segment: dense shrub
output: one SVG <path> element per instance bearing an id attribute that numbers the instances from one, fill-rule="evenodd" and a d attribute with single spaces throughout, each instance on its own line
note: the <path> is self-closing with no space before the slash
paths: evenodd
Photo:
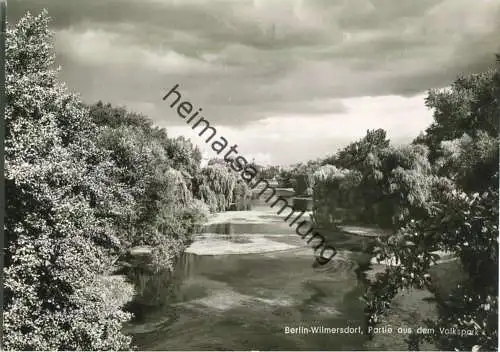
<path id="1" fill-rule="evenodd" d="M 116 350 L 129 349 L 130 338 L 120 334 L 121 324 L 129 316 L 120 309 L 120 302 L 101 296 L 103 282 L 98 274 L 105 271 L 109 262 L 106 243 L 114 243 L 115 231 L 108 221 L 124 204 L 110 208 L 111 192 L 123 193 L 118 186 L 110 186 L 108 175 L 109 164 L 98 159 L 105 156 L 93 143 L 95 130 L 86 110 L 76 95 L 68 93 L 64 86 L 56 81 L 56 71 L 52 69 L 54 61 L 47 14 L 43 13 L 35 18 L 28 14 L 20 20 L 16 27 L 7 31 L 7 55 L 6 162 L 7 201 L 5 230 L 6 238 L 4 321 L 4 348 L 9 349 L 38 350 L 112 349 Z"/>
<path id="2" fill-rule="evenodd" d="M 279 187 L 288 188 L 293 188 L 296 194 L 296 195 L 307 196 L 312 196 L 312 191 L 314 178 L 313 177 L 314 172 L 319 168 L 320 164 L 320 160 L 313 160 L 306 163 L 299 163 L 294 165 L 290 168 L 286 169 L 281 169 L 277 177 L 279 185 Z"/>
<path id="3" fill-rule="evenodd" d="M 114 261 L 125 250 L 134 245 L 149 245 L 154 247 L 154 262 L 159 266 L 171 268 L 190 234 L 198 230 L 208 214 L 208 206 L 193 196 L 191 179 L 198 173 L 201 154 L 187 139 L 167 137 L 166 130 L 154 127 L 149 118 L 101 103 L 88 107 L 57 81 L 57 71 L 52 68 L 54 61 L 48 15 L 44 12 L 35 18 L 28 14 L 7 34 L 6 183 L 5 261 L 4 344 L 5 349 L 38 350 L 129 350 L 131 339 L 121 333 L 122 323 L 131 317 L 121 308 L 132 292 L 130 285 L 109 275 Z"/>
<path id="4" fill-rule="evenodd" d="M 466 275 L 466 279 L 457 284 L 448 296 L 437 297 L 439 316 L 437 321 L 428 321 L 429 326 L 435 328 L 435 334 L 426 336 L 427 340 L 435 343 L 441 350 L 470 350 L 474 345 L 486 350 L 497 350 L 498 346 L 498 196 L 498 154 L 499 150 L 498 129 L 500 114 L 500 73 L 498 68 L 482 74 L 460 77 L 449 90 L 431 91 L 427 99 L 428 106 L 434 108 L 434 123 L 414 141 L 414 145 L 425 144 L 430 150 L 429 159 L 436 174 L 424 177 L 429 171 L 424 159 L 420 162 L 425 168 L 411 178 L 394 179 L 394 183 L 399 187 L 403 186 L 413 202 L 404 214 L 397 233 L 381 243 L 377 253 L 379 259 L 394 257 L 401 261 L 401 266 L 388 268 L 370 288 L 366 296 L 368 325 L 377 324 L 389 309 L 392 298 L 403 288 L 416 287 L 431 287 L 429 271 L 430 264 L 438 259 L 431 251 L 438 250 L 452 252 L 457 256 Z M 472 335 L 444 335 L 439 330 L 444 327 L 475 331 Z M 421 337 L 413 336 L 412 347 L 417 348 Z"/>
<path id="5" fill-rule="evenodd" d="M 327 229 L 335 227 L 337 222 L 347 220 L 345 217 L 346 212 L 342 210 L 347 208 L 352 215 L 352 209 L 359 209 L 360 203 L 358 189 L 361 178 L 361 174 L 355 171 L 340 169 L 331 165 L 326 165 L 321 167 L 314 173 L 313 204 L 313 220 L 318 227 Z"/>
<path id="6" fill-rule="evenodd" d="M 371 137 L 374 132 L 369 131 L 364 138 L 340 151 L 336 157 L 337 166 L 325 165 L 315 174 L 313 199 L 316 205 L 316 211 L 335 216 L 341 208 L 343 213 L 348 212 L 355 222 L 396 229 L 404 222 L 411 212 L 425 213 L 426 203 L 430 195 L 431 167 L 427 157 L 428 151 L 426 147 L 421 145 L 411 145 L 395 147 L 379 142 L 385 134 L 378 130 L 375 134 L 377 138 Z M 356 150 L 364 150 L 364 159 L 358 159 Z M 375 146 L 366 144 L 373 139 L 378 142 Z M 338 169 L 341 165 L 349 165 L 352 169 Z M 347 179 L 339 181 L 349 175 Z"/>

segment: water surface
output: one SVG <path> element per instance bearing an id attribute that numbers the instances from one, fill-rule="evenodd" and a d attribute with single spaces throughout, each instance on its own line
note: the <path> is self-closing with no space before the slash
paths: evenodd
<path id="1" fill-rule="evenodd" d="M 319 268 L 313 267 L 313 252 L 275 210 L 262 203 L 250 211 L 231 212 L 220 214 L 213 218 L 187 251 L 180 259 L 173 274 L 165 273 L 136 275 L 135 280 L 140 293 L 132 307 L 136 317 L 125 329 L 133 335 L 135 344 L 142 350 L 361 350 L 366 338 L 359 334 L 285 334 L 285 327 L 313 326 L 334 327 L 363 326 L 363 302 L 359 299 L 364 289 L 364 283 L 356 272 L 360 264 L 368 264 L 370 257 L 362 253 L 371 239 L 341 233 L 332 235 L 339 254 L 328 264 Z M 211 255 L 217 247 L 217 253 L 240 253 Z"/>

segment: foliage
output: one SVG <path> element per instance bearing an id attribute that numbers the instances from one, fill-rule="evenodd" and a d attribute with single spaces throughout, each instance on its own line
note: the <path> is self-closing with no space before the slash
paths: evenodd
<path id="1" fill-rule="evenodd" d="M 202 168 L 200 174 L 194 179 L 194 188 L 193 188 L 195 196 L 208 204 L 211 211 L 215 212 L 228 210 L 234 200 L 234 191 L 237 181 L 240 176 L 226 165 L 215 163 Z"/>
<path id="2" fill-rule="evenodd" d="M 288 169 L 282 169 L 279 174 L 278 178 L 280 187 L 287 188 L 294 188 L 295 193 L 298 195 L 305 195 L 307 196 L 312 195 L 313 181 L 313 175 L 320 165 L 320 160 L 313 160 L 306 163 L 299 163 L 294 165 Z"/>
<path id="3" fill-rule="evenodd" d="M 342 208 L 354 209 L 359 202 L 356 190 L 361 180 L 361 174 L 355 171 L 340 169 L 332 165 L 324 165 L 317 170 L 313 175 L 314 180 L 313 197 L 313 219 L 316 225 L 320 228 L 331 228 L 335 227 L 338 220 L 344 220 Z"/>
<path id="4" fill-rule="evenodd" d="M 362 169 L 365 164 L 367 159 L 370 159 L 370 155 L 376 155 L 381 150 L 388 147 L 390 142 L 386 137 L 386 132 L 382 129 L 378 129 L 376 130 L 368 130 L 365 136 L 361 139 L 348 145 L 348 146 L 338 152 L 335 158 L 335 165 L 342 168 L 349 169 Z"/>
<path id="5" fill-rule="evenodd" d="M 250 187 L 247 183 L 240 179 L 238 179 L 233 191 L 234 206 L 234 210 L 250 210 L 251 204 L 252 195 L 252 191 Z"/>
<path id="6" fill-rule="evenodd" d="M 228 162 L 223 158 L 211 158 L 207 163 L 208 166 L 215 165 L 224 165 L 224 166 L 228 164 Z"/>
<path id="7" fill-rule="evenodd" d="M 323 160 L 314 180 L 314 221 L 321 226 L 332 225 L 341 218 L 342 208 L 348 208 L 347 212 L 354 214 L 356 221 L 393 229 L 393 235 L 381 241 L 375 251 L 379 260 L 391 258 L 402 265 L 391 266 L 373 282 L 365 295 L 367 326 L 377 325 L 390 310 L 392 300 L 401 290 L 413 287 L 427 288 L 436 294 L 439 308 L 438 322 L 428 322 L 430 327 L 434 327 L 436 335 L 426 337 L 442 349 L 470 349 L 476 344 L 487 350 L 496 350 L 498 322 L 498 189 L 499 142 L 498 127 L 500 113 L 500 72 L 498 68 L 484 73 L 458 78 L 449 89 L 431 90 L 426 100 L 427 106 L 434 109 L 434 122 L 409 145 L 398 147 L 391 146 L 383 130 L 368 131 L 365 137 Z M 441 296 L 430 279 L 429 268 L 438 258 L 434 251 L 453 252 L 459 260 L 468 278 L 451 291 L 450 296 Z M 473 336 L 445 335 L 439 330 L 443 327 L 474 330 Z M 413 336 L 410 342 L 413 349 L 417 348 L 422 336 Z M 347 182 L 349 177 L 357 182 Z"/>
<path id="8" fill-rule="evenodd" d="M 52 69 L 54 59 L 46 12 L 36 17 L 26 14 L 14 28 L 9 28 L 7 36 L 7 55 L 6 162 L 7 202 L 5 231 L 6 237 L 4 321 L 4 348 L 9 349 L 38 350 L 112 349 L 116 350 L 129 349 L 130 338 L 121 334 L 121 323 L 130 317 L 120 307 L 120 302 L 101 296 L 101 288 L 105 285 L 98 274 L 104 272 L 109 261 L 104 243 L 112 243 L 115 233 L 108 221 L 120 207 L 106 208 L 114 191 L 120 192 L 120 187 L 112 187 L 107 192 L 109 164 L 98 159 L 106 156 L 92 143 L 94 128 L 85 108 L 76 96 L 67 92 L 64 86 L 57 82 L 56 71 Z"/>
<path id="9" fill-rule="evenodd" d="M 278 178 L 281 171 L 281 167 L 277 166 L 266 166 L 261 168 L 258 176 L 263 179 L 269 180 L 273 179 Z"/>
<path id="10" fill-rule="evenodd" d="M 365 136 L 359 140 L 350 144 L 332 156 L 318 163 L 326 166 L 330 163 L 340 169 L 351 170 L 359 173 L 360 177 L 359 183 L 350 190 L 350 199 L 356 199 L 356 202 L 347 203 L 343 200 L 337 199 L 334 203 L 342 203 L 344 208 L 348 210 L 356 221 L 371 224 L 378 223 L 383 226 L 390 226 L 392 213 L 389 217 L 380 213 L 388 202 L 380 202 L 387 188 L 382 183 L 384 176 L 387 179 L 391 169 L 384 170 L 383 157 L 389 157 L 390 152 L 389 145 L 389 141 L 386 137 L 386 132 L 381 129 L 377 130 L 368 130 Z M 334 190 L 335 186 L 332 184 L 323 196 L 320 192 L 314 192 L 319 198 L 336 197 L 340 194 Z"/>
<path id="11" fill-rule="evenodd" d="M 465 133 L 459 138 L 448 141 L 442 141 L 440 149 L 441 156 L 436 160 L 436 167 L 439 173 L 448 177 L 453 180 L 463 189 L 467 191 L 486 191 L 491 183 L 498 178 L 499 155 L 498 151 L 499 137 L 495 137 L 489 136 L 485 131 L 479 131 L 472 137 Z"/>
<path id="12" fill-rule="evenodd" d="M 425 136 L 421 138 L 430 149 L 430 158 L 433 163 L 440 154 L 440 145 L 442 141 L 450 141 L 461 137 L 466 133 L 475 137 L 477 133 L 483 133 L 491 137 L 497 138 L 499 133 L 498 116 L 500 89 L 500 81 L 498 69 L 493 68 L 483 73 L 457 77 L 449 89 L 431 90 L 426 99 L 426 105 L 434 111 L 434 121 L 426 131 Z"/>
<path id="13" fill-rule="evenodd" d="M 379 259 L 394 258 L 401 260 L 401 265 L 388 268 L 370 288 L 365 297 L 367 304 L 366 312 L 368 325 L 376 325 L 389 310 L 392 298 L 402 289 L 414 287 L 426 287 L 435 292 L 439 309 L 438 321 L 428 321 L 429 326 L 435 328 L 435 334 L 425 337 L 443 350 L 470 350 L 475 344 L 486 350 L 497 350 L 498 332 L 498 155 L 499 148 L 498 131 L 500 85 L 499 68 L 480 74 L 457 78 L 450 89 L 430 92 L 426 102 L 434 111 L 434 123 L 414 141 L 413 146 L 425 144 L 430 150 L 428 158 L 432 164 L 430 177 L 422 177 L 428 173 L 428 166 L 420 156 L 419 182 L 404 177 L 394 178 L 393 183 L 399 188 L 404 185 L 409 200 L 413 201 L 401 220 L 399 230 L 392 236 L 381 242 L 376 252 Z M 467 278 L 458 284 L 446 297 L 433 289 L 434 283 L 430 282 L 429 267 L 439 257 L 431 252 L 436 250 L 452 252 L 458 258 Z M 453 328 L 469 330 L 472 334 L 443 334 L 439 328 Z M 412 342 L 414 348 L 418 348 L 419 339 L 417 335 Z"/>
<path id="14" fill-rule="evenodd" d="M 316 175 L 317 181 L 314 182 L 314 196 L 316 204 L 324 203 L 326 213 L 337 214 L 341 207 L 352 215 L 354 221 L 387 228 L 397 229 L 405 220 L 411 211 L 425 212 L 427 198 L 429 197 L 431 167 L 427 158 L 428 151 L 426 147 L 421 145 L 413 145 L 394 147 L 389 145 L 383 130 L 367 131 L 366 136 L 359 141 L 351 144 L 337 153 L 334 159 L 336 163 L 334 168 L 330 165 L 321 166 L 322 170 L 330 170 L 331 175 L 319 177 L 324 171 Z M 350 170 L 356 182 L 337 182 L 336 174 L 338 169 L 345 170 Z M 350 169 L 344 168 L 350 165 Z"/>
<path id="15" fill-rule="evenodd" d="M 284 168 L 280 172 L 278 178 L 278 183 L 280 187 L 285 188 L 293 188 L 294 186 L 294 176 L 292 171 L 293 170 Z"/>
<path id="16" fill-rule="evenodd" d="M 199 149 L 193 145 L 191 141 L 181 136 L 174 138 L 169 138 L 165 129 L 155 127 L 150 119 L 143 115 L 127 111 L 125 107 L 113 107 L 110 103 L 104 104 L 101 100 L 89 107 L 93 121 L 99 126 L 106 127 L 112 130 L 126 130 L 143 135 L 146 140 L 154 140 L 157 145 L 155 157 L 163 157 L 162 163 L 181 171 L 186 171 L 189 175 L 193 175 L 198 172 L 201 160 L 201 153 Z"/>
<path id="17" fill-rule="evenodd" d="M 379 321 L 378 316 L 385 313 L 390 301 L 400 289 L 415 287 L 430 287 L 428 269 L 439 257 L 430 252 L 437 249 L 454 252 L 460 260 L 462 265 L 468 276 L 468 280 L 459 284 L 449 297 L 441 297 L 439 301 L 441 313 L 438 322 L 429 322 L 430 327 L 435 327 L 436 335 L 431 337 L 441 349 L 448 350 L 455 348 L 468 349 L 477 344 L 488 350 L 493 350 L 497 345 L 498 276 L 494 274 L 498 269 L 498 189 L 482 195 L 476 194 L 470 196 L 460 191 L 447 189 L 448 185 L 436 200 L 432 216 L 415 221 L 411 221 L 377 250 L 377 257 L 381 260 L 391 257 L 401 262 L 401 266 L 389 268 L 387 272 L 379 277 L 379 281 L 373 286 L 366 297 L 369 303 L 367 311 L 371 324 Z M 453 327 L 476 331 L 478 335 L 461 337 L 440 334 L 439 327 Z"/>
<path id="18" fill-rule="evenodd" d="M 192 179 L 199 171 L 201 153 L 185 138 L 168 138 L 165 130 L 154 126 L 147 117 L 101 103 L 87 107 L 57 80 L 57 71 L 53 69 L 54 58 L 47 12 L 36 17 L 26 14 L 15 27 L 8 30 L 7 46 L 6 171 L 5 276 L 4 317 L 4 345 L 5 349 L 41 350 L 129 350 L 131 339 L 121 332 L 122 323 L 131 317 L 121 308 L 132 293 L 130 285 L 108 276 L 115 258 L 128 247 L 142 244 L 154 246 L 157 265 L 171 268 L 190 234 L 199 230 L 208 213 L 207 205 L 194 197 Z M 116 294 L 118 290 L 127 297 Z"/>
<path id="19" fill-rule="evenodd" d="M 431 174 L 431 166 L 427 158 L 428 150 L 425 146 L 419 145 L 408 145 L 397 147 L 388 147 L 381 152 L 381 182 L 382 192 L 380 204 L 385 209 L 383 213 L 376 214 L 379 219 L 378 224 L 382 226 L 390 226 L 395 229 L 397 229 L 408 221 L 409 215 L 414 216 L 423 217 L 428 215 L 428 211 L 427 204 L 431 196 L 432 183 L 436 180 Z"/>
<path id="20" fill-rule="evenodd" d="M 120 236 L 126 246 L 146 245 L 171 247 L 172 238 L 176 239 L 177 246 L 173 253 L 178 253 L 189 233 L 198 229 L 197 221 L 204 221 L 206 214 L 194 198 L 192 192 L 192 175 L 198 172 L 201 155 L 188 139 L 180 138 L 169 138 L 165 130 L 154 127 L 151 121 L 144 116 L 128 112 L 125 108 L 119 108 L 99 102 L 91 107 L 91 115 L 95 122 L 101 126 L 98 142 L 101 148 L 111 150 L 111 157 L 116 165 L 115 172 L 117 181 L 126 184 L 133 198 L 133 212 L 127 219 L 123 219 Z"/>

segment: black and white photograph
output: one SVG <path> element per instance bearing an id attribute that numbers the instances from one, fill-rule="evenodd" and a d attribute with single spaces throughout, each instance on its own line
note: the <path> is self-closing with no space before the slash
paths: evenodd
<path id="1" fill-rule="evenodd" d="M 2 351 L 498 351 L 500 83 L 500 0 L 0 0 L 0 139 L 2 259 Z"/>

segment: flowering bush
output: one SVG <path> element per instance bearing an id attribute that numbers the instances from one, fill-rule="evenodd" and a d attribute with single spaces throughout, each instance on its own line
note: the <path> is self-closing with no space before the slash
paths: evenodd
<path id="1" fill-rule="evenodd" d="M 7 198 L 5 231 L 6 237 L 4 321 L 4 345 L 5 349 L 40 350 L 110 349 L 119 350 L 129 349 L 130 338 L 120 332 L 122 322 L 130 316 L 119 308 L 121 303 L 102 296 L 100 290 L 103 284 L 98 274 L 105 270 L 110 260 L 102 243 L 114 243 L 116 234 L 105 218 L 112 217 L 112 208 L 105 209 L 102 205 L 110 201 L 109 192 L 121 192 L 119 186 L 108 190 L 107 165 L 99 159 L 100 154 L 92 141 L 93 125 L 83 104 L 61 84 L 57 82 L 47 16 L 45 12 L 35 18 L 28 14 L 20 20 L 16 27 L 8 30 L 7 39 L 6 87 L 7 91 L 6 124 L 6 192 Z"/>
<path id="2" fill-rule="evenodd" d="M 108 276 L 115 258 L 128 247 L 142 244 L 154 246 L 154 263 L 171 268 L 190 234 L 197 231 L 206 218 L 208 208 L 192 195 L 191 175 L 199 171 L 200 152 L 187 140 L 167 138 L 165 130 L 157 128 L 145 117 L 100 103 L 88 108 L 57 79 L 47 12 L 35 17 L 27 14 L 7 33 L 6 171 L 6 185 L 4 333 L 4 348 L 18 350 L 130 350 L 131 338 L 121 333 L 122 323 L 131 317 L 121 308 L 127 298 L 117 293 L 132 295 L 131 285 Z"/>

